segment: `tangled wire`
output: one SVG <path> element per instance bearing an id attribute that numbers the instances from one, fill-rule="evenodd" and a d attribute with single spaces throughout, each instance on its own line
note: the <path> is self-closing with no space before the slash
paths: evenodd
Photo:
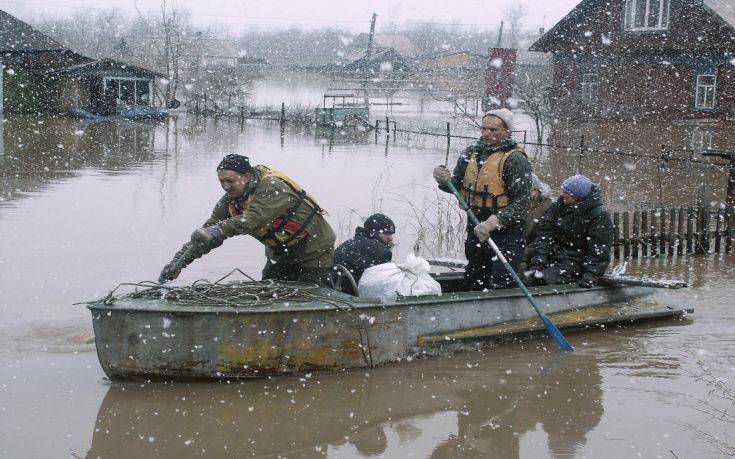
<path id="1" fill-rule="evenodd" d="M 239 269 L 235 269 L 215 282 L 204 280 L 197 280 L 189 286 L 169 286 L 149 281 L 137 283 L 121 283 L 100 301 L 108 307 L 118 300 L 127 299 L 146 299 L 170 301 L 185 305 L 201 306 L 248 307 L 266 306 L 278 302 L 319 302 L 329 304 L 353 318 L 360 337 L 360 348 L 367 366 L 373 368 L 373 362 L 369 337 L 362 317 L 350 302 L 316 291 L 321 288 L 315 284 L 307 284 L 296 282 L 265 280 L 258 282 Z M 234 281 L 222 283 L 236 273 L 241 273 L 248 281 Z M 115 293 L 123 287 L 134 287 L 134 292 L 115 296 Z"/>
<path id="2" fill-rule="evenodd" d="M 235 269 L 225 276 L 214 282 L 203 280 L 197 280 L 189 286 L 169 286 L 148 281 L 137 283 L 121 283 L 102 300 L 105 305 L 111 305 L 117 300 L 130 298 L 137 299 L 152 299 L 170 301 L 185 305 L 210 306 L 249 307 L 263 306 L 282 301 L 304 302 L 318 300 L 325 300 L 322 295 L 316 295 L 315 291 L 320 287 L 315 284 L 307 284 L 282 281 L 276 282 L 272 280 L 256 281 L 239 269 Z M 248 278 L 248 281 L 223 282 L 235 273 L 239 273 Z M 116 296 L 115 294 L 121 287 L 135 287 L 133 292 Z"/>

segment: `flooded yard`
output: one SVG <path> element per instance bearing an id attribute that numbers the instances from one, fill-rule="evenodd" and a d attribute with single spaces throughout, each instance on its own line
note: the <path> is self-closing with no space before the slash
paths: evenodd
<path id="1" fill-rule="evenodd" d="M 87 124 L 68 118 L 7 117 L 0 160 L 0 303 L 0 455 L 4 457 L 464 457 L 710 457 L 733 453 L 732 419 L 717 411 L 731 409 L 733 400 L 711 392 L 718 381 L 731 389 L 735 356 L 732 307 L 735 256 L 725 255 L 636 260 L 628 273 L 685 279 L 692 288 L 657 292 L 658 298 L 696 308 L 686 319 L 569 334 L 576 352 L 561 355 L 546 338 L 481 347 L 476 350 L 380 368 L 257 380 L 202 383 L 171 382 L 108 383 L 91 344 L 91 317 L 85 306 L 72 304 L 102 297 L 121 282 L 155 280 L 162 266 L 207 216 L 221 193 L 214 168 L 225 153 L 247 154 L 253 162 L 282 169 L 308 190 L 327 211 L 340 241 L 350 236 L 363 217 L 380 210 L 396 220 L 399 244 L 394 259 L 401 260 L 417 246 L 423 257 L 457 256 L 463 232 L 446 195 L 437 191 L 430 170 L 445 161 L 446 145 L 439 139 L 374 137 L 372 133 L 355 136 L 339 133 L 332 136 L 291 125 L 281 134 L 276 124 L 181 117 L 162 124 L 97 122 Z M 581 170 L 603 183 L 610 203 L 625 207 L 640 205 L 688 205 L 705 182 L 705 200 L 718 201 L 726 179 L 721 170 L 682 168 L 653 180 L 660 163 L 589 155 L 580 163 Z M 185 284 L 201 278 L 217 279 L 237 266 L 258 279 L 265 258 L 260 243 L 240 236 L 192 264 L 179 279 Z M 539 158 L 535 165 L 554 189 L 576 170 L 574 154 L 556 151 Z M 453 164 L 462 145 L 453 144 L 448 161 Z"/>

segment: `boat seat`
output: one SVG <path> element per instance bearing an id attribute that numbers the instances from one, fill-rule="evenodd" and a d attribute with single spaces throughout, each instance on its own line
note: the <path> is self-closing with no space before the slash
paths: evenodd
<path id="1" fill-rule="evenodd" d="M 354 278 L 349 270 L 343 265 L 339 264 L 335 264 L 334 267 L 335 272 L 334 285 L 334 289 L 338 291 L 351 294 L 357 296 L 358 289 L 357 284 Z M 343 282 L 347 282 L 349 287 L 351 287 L 352 291 L 350 291 L 343 286 Z"/>

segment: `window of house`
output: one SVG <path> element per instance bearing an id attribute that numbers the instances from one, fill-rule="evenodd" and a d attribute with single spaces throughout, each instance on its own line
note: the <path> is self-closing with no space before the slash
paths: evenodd
<path id="1" fill-rule="evenodd" d="M 716 76 L 709 74 L 697 75 L 696 83 L 695 102 L 695 109 L 710 110 L 715 109 L 716 85 Z"/>
<path id="2" fill-rule="evenodd" d="M 149 105 L 150 99 L 150 85 L 148 81 L 144 81 L 138 80 L 136 83 L 136 105 Z"/>
<path id="3" fill-rule="evenodd" d="M 119 100 L 128 105 L 150 105 L 150 85 L 148 79 L 140 78 L 106 77 L 104 80 L 105 88 L 111 88 Z"/>
<path id="4" fill-rule="evenodd" d="M 633 31 L 662 30 L 668 29 L 669 18 L 670 0 L 626 0 L 625 23 L 625 29 Z"/>
<path id="5" fill-rule="evenodd" d="M 580 101 L 588 103 L 593 103 L 597 101 L 597 96 L 599 83 L 598 78 L 598 74 L 594 73 L 584 73 L 581 77 L 579 85 L 579 91 Z"/>
<path id="6" fill-rule="evenodd" d="M 705 129 L 695 128 L 690 132 L 688 145 L 689 149 L 696 152 L 700 152 L 705 150 L 709 150 L 713 149 L 714 137 L 714 131 L 710 129 Z"/>

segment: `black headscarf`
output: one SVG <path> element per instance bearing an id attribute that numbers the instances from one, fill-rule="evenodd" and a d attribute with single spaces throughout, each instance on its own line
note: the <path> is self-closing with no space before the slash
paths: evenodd
<path id="1" fill-rule="evenodd" d="M 243 174 L 248 173 L 252 173 L 253 169 L 249 161 L 248 157 L 236 154 L 227 154 L 221 161 L 217 167 L 217 171 L 226 170 L 231 170 Z"/>

